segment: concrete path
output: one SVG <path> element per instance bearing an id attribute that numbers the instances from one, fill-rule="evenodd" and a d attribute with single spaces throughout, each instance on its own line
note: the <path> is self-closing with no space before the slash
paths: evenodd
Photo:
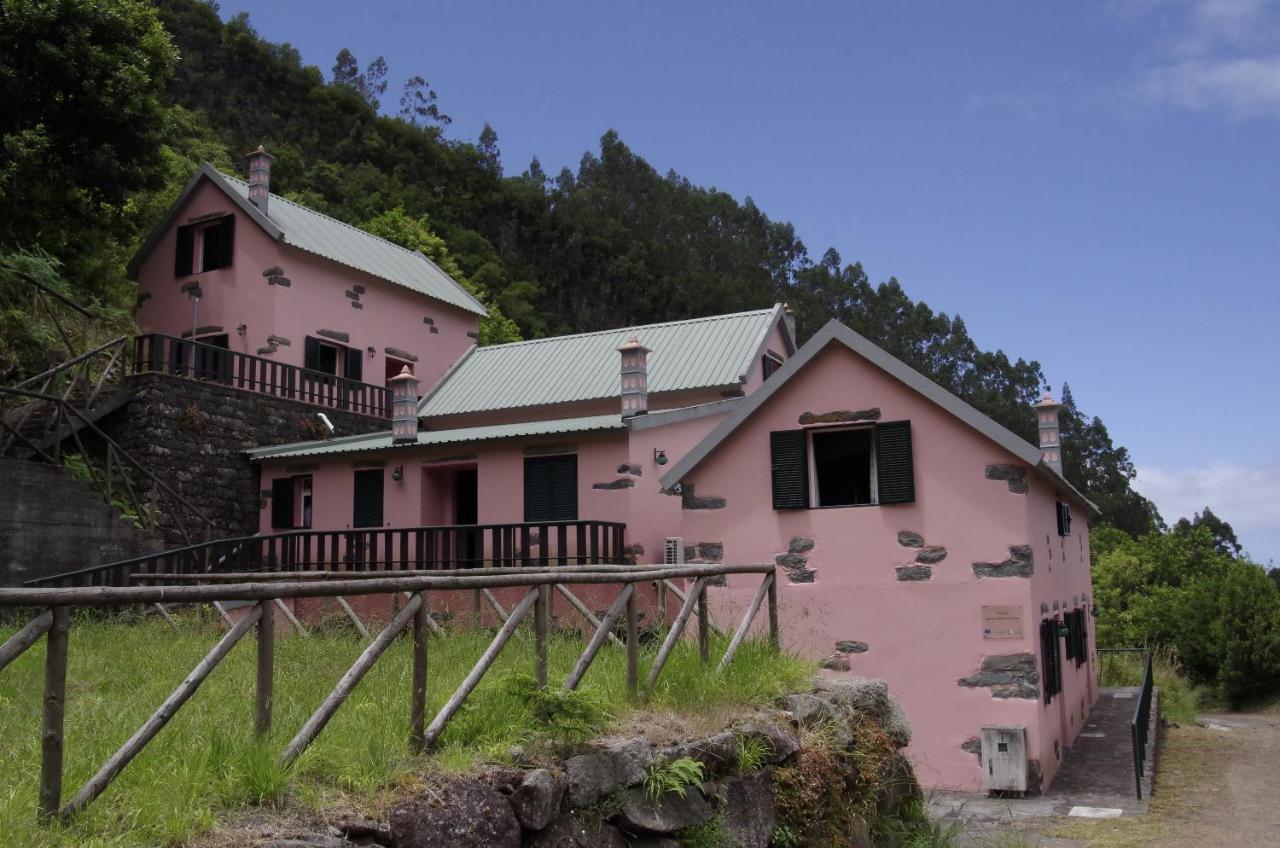
<path id="1" fill-rule="evenodd" d="M 1089 716 L 1085 728 L 1068 751 L 1049 791 L 1042 796 L 1025 798 L 990 798 L 981 793 L 935 792 L 930 801 L 931 814 L 944 820 L 964 820 L 977 825 L 996 826 L 1026 819 L 1041 819 L 1059 816 L 1112 817 L 1137 815 L 1145 812 L 1147 800 L 1138 801 L 1135 790 L 1130 722 L 1137 705 L 1138 688 L 1134 687 L 1103 688 Z M 1154 719 L 1149 732 L 1147 775 L 1143 789 L 1144 799 L 1149 798 L 1154 767 L 1156 729 Z"/>

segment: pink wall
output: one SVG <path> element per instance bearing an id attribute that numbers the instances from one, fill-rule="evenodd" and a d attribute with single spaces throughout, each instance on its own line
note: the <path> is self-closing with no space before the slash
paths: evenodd
<path id="1" fill-rule="evenodd" d="M 1032 529 L 1032 543 L 1035 550 L 1036 570 L 1033 578 L 1031 603 L 1037 626 L 1042 619 L 1055 617 L 1061 622 L 1063 614 L 1079 607 L 1085 609 L 1088 632 L 1088 658 L 1084 665 L 1077 667 L 1075 660 L 1067 660 L 1064 640 L 1059 640 L 1060 659 L 1062 664 L 1062 690 L 1049 705 L 1039 702 L 1042 718 L 1037 738 L 1029 741 L 1029 750 L 1037 752 L 1047 782 L 1056 774 L 1066 750 L 1084 727 L 1090 709 L 1097 697 L 1097 661 L 1092 603 L 1088 518 L 1083 506 L 1069 500 L 1048 475 L 1037 473 L 1029 477 L 1030 490 L 1027 496 L 1028 520 Z M 1070 503 L 1073 521 L 1070 535 L 1058 536 L 1055 506 L 1059 496 Z"/>
<path id="2" fill-rule="evenodd" d="M 755 391 L 763 382 L 763 375 L 761 359 L 765 350 L 774 353 L 781 357 L 784 362 L 790 358 L 784 339 L 784 333 L 781 320 L 770 329 L 765 342 L 764 349 L 753 360 L 747 373 L 747 379 L 743 386 L 743 391 L 748 395 Z"/>
<path id="3" fill-rule="evenodd" d="M 783 633 L 787 646 L 813 656 L 831 655 L 836 639 L 868 642 L 869 652 L 849 655 L 853 674 L 883 677 L 906 709 L 916 735 L 910 750 L 923 783 L 977 789 L 981 779 L 977 758 L 959 747 L 988 724 L 1025 724 L 1035 752 L 1042 713 L 1040 700 L 994 698 L 988 689 L 958 687 L 954 681 L 978 670 L 985 655 L 1038 652 L 1038 609 L 1031 608 L 1031 584 L 1026 578 L 975 578 L 972 562 L 1006 560 L 1009 546 L 1036 541 L 1027 519 L 1028 497 L 1010 492 L 1004 482 L 985 479 L 985 465 L 1016 461 L 998 446 L 838 344 L 831 345 L 686 478 L 701 496 L 726 497 L 726 509 L 683 511 L 683 536 L 690 541 L 720 541 L 729 562 L 771 562 L 798 535 L 816 540 L 807 562 L 817 575 L 812 584 L 791 584 L 780 568 Z M 797 428 L 800 413 L 880 407 L 883 421 L 910 419 L 912 425 L 916 490 L 915 504 L 774 512 L 770 500 L 769 431 Z M 946 547 L 948 554 L 927 581 L 898 581 L 893 566 L 912 562 L 916 550 L 899 546 L 896 534 L 904 529 L 924 535 L 927 544 Z M 984 640 L 982 633 L 982 605 L 1020 605 L 1024 611 L 1022 640 Z M 723 618 L 743 605 L 758 581 L 731 580 L 729 588 L 715 591 L 716 608 Z"/>
<path id="4" fill-rule="evenodd" d="M 192 304 L 180 286 L 198 280 L 203 291 L 196 322 L 199 326 L 219 326 L 228 334 L 231 350 L 298 366 L 304 364 L 304 338 L 323 328 L 348 333 L 347 346 L 363 350 L 363 382 L 384 385 L 388 345 L 419 357 L 415 367 L 423 393 L 475 342 L 467 333 L 478 330 L 478 316 L 400 286 L 274 241 L 214 185 L 204 180 L 138 270 L 139 293 L 151 295 L 139 306 L 136 317 L 140 331 L 180 336 L 192 328 Z M 176 279 L 173 273 L 177 226 L 218 211 L 236 214 L 235 245 L 232 266 Z M 291 286 L 269 285 L 262 271 L 273 266 L 281 267 Z M 259 354 L 272 334 L 291 340 L 273 353 Z M 356 309 L 345 293 L 355 284 L 366 288 Z M 245 323 L 247 333 L 238 336 L 236 327 Z M 432 318 L 436 332 L 423 321 Z M 369 346 L 376 348 L 374 357 L 366 353 Z"/>

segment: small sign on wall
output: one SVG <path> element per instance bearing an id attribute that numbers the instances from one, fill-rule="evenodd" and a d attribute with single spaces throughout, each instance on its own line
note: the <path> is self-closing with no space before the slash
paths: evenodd
<path id="1" fill-rule="evenodd" d="M 1019 605 L 984 605 L 982 609 L 983 623 L 983 638 L 988 639 L 1023 639 L 1023 607 Z"/>

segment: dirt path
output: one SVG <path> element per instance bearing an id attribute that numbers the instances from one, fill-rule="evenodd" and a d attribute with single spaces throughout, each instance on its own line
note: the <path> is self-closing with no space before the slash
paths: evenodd
<path id="1" fill-rule="evenodd" d="M 1208 715 L 1200 717 L 1202 726 L 1186 726 L 1166 729 L 1162 735 L 1155 790 L 1147 815 L 1100 821 L 1060 820 L 1055 825 L 1034 826 L 1035 833 L 1027 833 L 1027 844 L 1081 845 L 1090 848 L 1189 848 L 1280 845 L 1280 803 L 1276 803 L 1280 782 L 1280 709 L 1272 708 L 1261 713 Z"/>

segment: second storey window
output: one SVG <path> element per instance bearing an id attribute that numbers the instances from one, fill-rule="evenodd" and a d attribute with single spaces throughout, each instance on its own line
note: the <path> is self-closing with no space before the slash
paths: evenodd
<path id="1" fill-rule="evenodd" d="M 361 350 L 307 335 L 305 339 L 304 360 L 304 367 L 311 370 L 356 381 L 362 381 L 362 371 L 363 359 Z"/>
<path id="2" fill-rule="evenodd" d="M 529 522 L 550 522 L 577 521 L 578 514 L 577 455 L 572 455 L 525 458 L 524 463 L 524 521 Z"/>
<path id="3" fill-rule="evenodd" d="M 781 357 L 771 351 L 765 353 L 762 359 L 762 380 L 766 380 L 774 373 L 782 367 L 783 361 Z"/>
<path id="4" fill-rule="evenodd" d="M 1069 505 L 1059 500 L 1056 504 L 1058 536 L 1066 536 L 1070 535 L 1072 522 Z"/>
<path id="5" fill-rule="evenodd" d="M 771 470 L 774 510 L 881 504 L 914 503 L 915 497 L 910 421 L 900 421 L 855 428 L 776 431 L 770 434 Z"/>
<path id="6" fill-rule="evenodd" d="M 177 243 L 175 257 L 175 275 L 180 277 L 231 266 L 234 247 L 234 231 L 235 219 L 233 215 L 225 215 L 212 220 L 180 226 L 177 231 Z"/>

